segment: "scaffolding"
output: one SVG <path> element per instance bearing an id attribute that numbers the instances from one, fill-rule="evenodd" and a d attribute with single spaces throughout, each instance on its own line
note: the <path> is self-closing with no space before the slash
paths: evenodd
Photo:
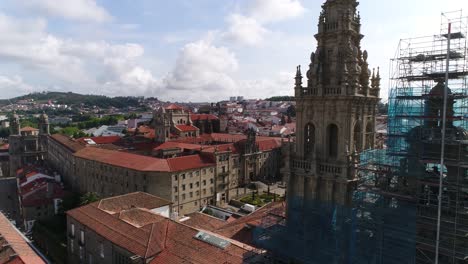
<path id="1" fill-rule="evenodd" d="M 467 25 L 468 19 L 462 15 L 462 11 L 443 13 L 440 34 L 433 36 L 401 40 L 396 58 L 392 60 L 391 89 L 389 97 L 388 136 L 387 149 L 362 152 L 359 168 L 361 182 L 356 193 L 355 208 L 363 207 L 369 215 L 375 216 L 381 214 L 374 208 L 378 200 L 383 199 L 389 201 L 382 208 L 385 212 L 398 211 L 393 209 L 399 208 L 407 213 L 401 215 L 405 222 L 395 225 L 390 219 L 399 216 L 390 214 L 380 226 L 375 221 L 371 224 L 362 221 L 363 230 L 368 226 L 377 227 L 376 234 L 385 234 L 385 228 L 396 228 L 391 238 L 395 241 L 392 245 L 409 245 L 413 242 L 415 247 L 413 261 L 407 262 L 411 252 L 405 256 L 406 260 L 400 263 L 444 263 L 451 264 L 468 263 L 468 100 Z M 443 129 L 444 92 L 447 86 L 446 102 L 445 137 L 442 141 Z M 363 197 L 367 197 L 372 193 L 374 196 L 371 208 Z M 438 214 L 440 185 L 442 189 L 440 218 Z M 436 242 L 438 229 L 440 233 L 439 247 Z M 445 153 L 441 157 L 443 140 Z M 440 183 L 440 175 L 442 175 L 442 187 Z M 436 251 L 439 255 L 436 262 Z M 448 43 L 450 38 L 450 50 Z"/>
<path id="2" fill-rule="evenodd" d="M 302 263 L 430 264 L 434 263 L 455 264 L 468 264 L 468 64 L 467 47 L 468 19 L 459 11 L 442 14 L 441 32 L 434 36 L 401 40 L 396 57 L 392 61 L 391 88 L 389 96 L 388 135 L 386 148 L 366 150 L 360 153 L 355 165 L 358 176 L 358 181 L 352 194 L 351 204 L 341 205 L 315 200 L 311 203 L 303 203 L 308 194 L 304 192 L 303 197 L 291 197 L 288 219 L 293 216 L 308 224 L 304 227 L 285 226 L 283 217 L 272 215 L 266 217 L 254 235 L 254 243 L 286 257 L 295 256 Z M 441 213 L 438 217 L 440 176 L 442 180 Z M 444 97 L 446 102 L 445 134 L 443 128 Z M 436 244 L 438 229 L 440 231 L 439 248 Z M 449 37 L 451 41 L 451 48 L 447 49 Z M 451 23 L 451 35 L 447 33 Z M 445 153 L 441 158 L 443 144 Z M 298 223 L 302 221 L 297 219 L 291 222 Z"/>

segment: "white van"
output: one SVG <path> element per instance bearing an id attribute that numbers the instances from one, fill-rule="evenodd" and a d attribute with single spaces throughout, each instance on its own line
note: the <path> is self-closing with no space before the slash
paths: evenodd
<path id="1" fill-rule="evenodd" d="M 241 206 L 241 210 L 251 213 L 255 211 L 256 209 L 257 208 L 253 205 L 249 204 L 245 204 Z"/>

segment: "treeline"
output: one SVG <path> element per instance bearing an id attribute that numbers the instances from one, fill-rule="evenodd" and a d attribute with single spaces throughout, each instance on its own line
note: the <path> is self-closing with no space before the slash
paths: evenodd
<path id="1" fill-rule="evenodd" d="M 11 103 L 15 103 L 21 100 L 27 100 L 32 99 L 36 102 L 47 103 L 49 100 L 58 104 L 74 106 L 78 106 L 106 108 L 114 107 L 117 108 L 136 107 L 140 106 L 140 99 L 137 97 L 110 97 L 99 95 L 84 95 L 70 92 L 66 93 L 62 92 L 46 92 L 44 93 L 34 93 L 18 97 L 8 100 L 0 100 L 0 105 L 3 105 Z"/>
<path id="2" fill-rule="evenodd" d="M 295 100 L 294 96 L 275 96 L 270 98 L 264 99 L 267 101 L 271 101 L 275 102 L 282 101 L 293 101 Z"/>

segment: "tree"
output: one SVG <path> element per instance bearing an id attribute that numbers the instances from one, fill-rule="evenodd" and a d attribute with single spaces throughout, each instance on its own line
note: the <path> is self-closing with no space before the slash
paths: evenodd
<path id="1" fill-rule="evenodd" d="M 284 115 L 282 115 L 281 118 L 280 125 L 284 126 L 286 123 L 286 119 Z"/>
<path id="2" fill-rule="evenodd" d="M 296 110 L 294 105 L 292 105 L 288 107 L 286 111 L 286 114 L 291 117 L 296 117 Z"/>
<path id="3" fill-rule="evenodd" d="M 99 201 L 100 199 L 96 193 L 92 192 L 87 192 L 89 193 L 86 193 L 80 197 L 80 206 L 82 206 L 95 202 Z"/>

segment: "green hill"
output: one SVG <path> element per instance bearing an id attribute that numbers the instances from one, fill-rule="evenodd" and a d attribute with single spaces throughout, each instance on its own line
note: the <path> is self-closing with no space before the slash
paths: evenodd
<path id="1" fill-rule="evenodd" d="M 69 92 L 43 92 L 41 93 L 32 93 L 27 95 L 21 96 L 7 100 L 0 100 L 0 105 L 5 105 L 10 103 L 15 103 L 22 100 L 28 100 L 32 99 L 37 103 L 46 103 L 50 101 L 56 104 L 62 104 L 74 106 L 80 106 L 91 107 L 95 106 L 101 108 L 105 108 L 114 107 L 118 108 L 131 107 L 135 107 L 139 106 L 139 98 L 135 97 L 110 97 L 98 95 L 85 95 Z"/>

